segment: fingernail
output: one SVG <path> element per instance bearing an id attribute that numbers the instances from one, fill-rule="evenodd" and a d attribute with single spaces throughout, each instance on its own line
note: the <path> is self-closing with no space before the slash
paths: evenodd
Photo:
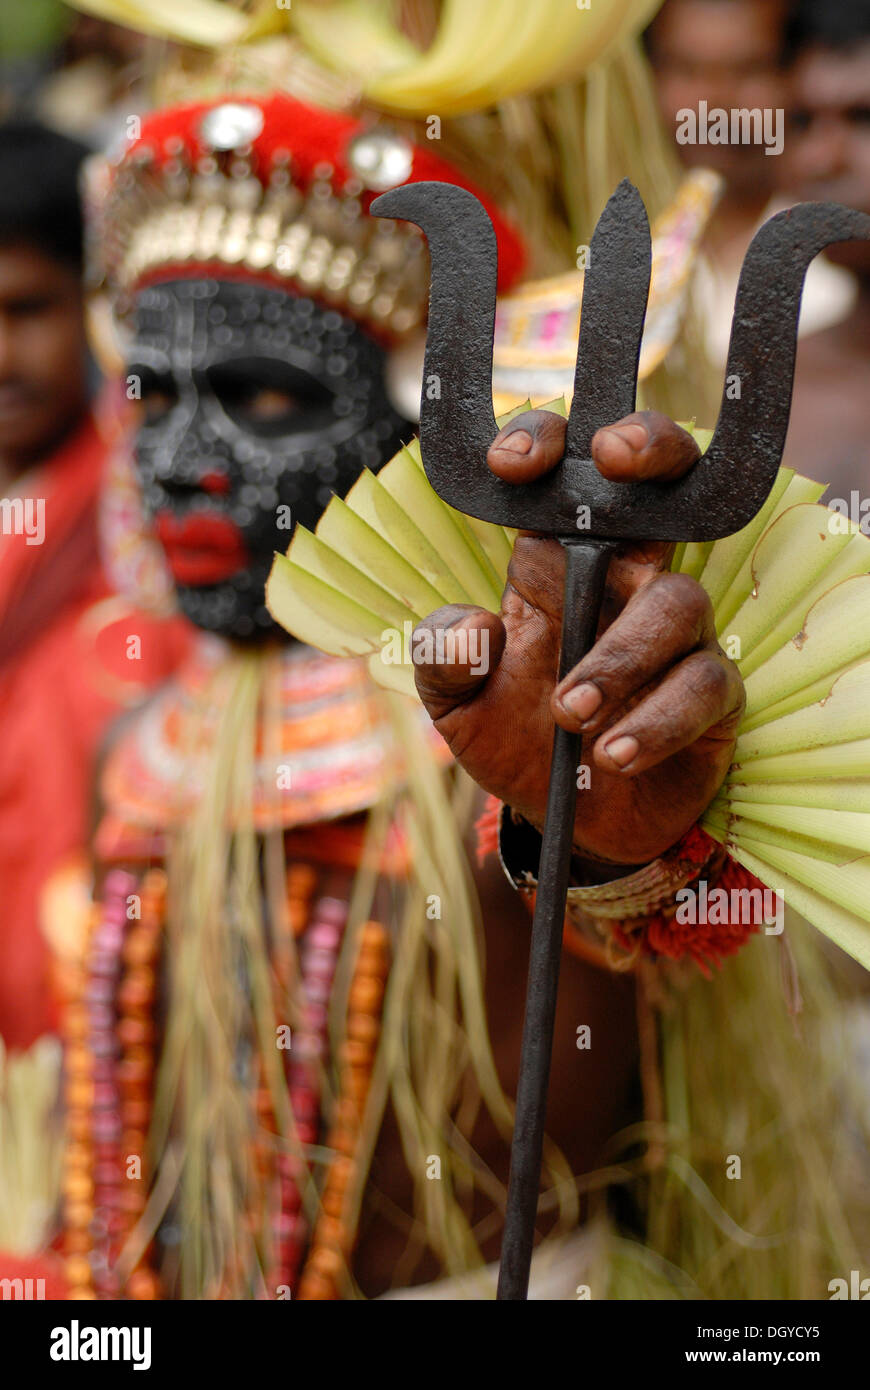
<path id="1" fill-rule="evenodd" d="M 627 766 L 636 756 L 639 751 L 639 742 L 634 736 L 621 736 L 609 743 L 604 745 L 604 750 L 610 759 L 621 767 Z"/>
<path id="2" fill-rule="evenodd" d="M 528 431 L 522 429 L 518 429 L 505 436 L 495 447 L 501 452 L 509 452 L 523 455 L 529 453 L 533 442 L 532 437 Z"/>
<path id="3" fill-rule="evenodd" d="M 568 690 L 562 698 L 562 703 L 564 707 L 581 721 L 589 719 L 601 705 L 603 696 L 601 690 L 595 685 L 591 683 L 583 683 Z"/>
<path id="4" fill-rule="evenodd" d="M 635 452 L 639 452 L 645 448 L 649 441 L 649 431 L 646 426 L 638 423 L 610 426 L 609 432 L 616 434 Z"/>

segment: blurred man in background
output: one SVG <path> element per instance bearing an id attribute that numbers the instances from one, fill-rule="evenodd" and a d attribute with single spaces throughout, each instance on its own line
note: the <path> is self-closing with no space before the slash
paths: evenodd
<path id="1" fill-rule="evenodd" d="M 0 1036 L 9 1048 L 24 1048 L 55 1025 L 55 1011 L 48 980 L 48 951 L 38 926 L 40 892 L 51 871 L 85 841 L 93 758 L 100 735 L 118 707 L 115 689 L 95 661 L 93 631 L 82 621 L 94 604 L 109 593 L 98 553 L 97 500 L 107 448 L 91 415 L 82 287 L 82 226 L 77 179 L 86 148 L 35 123 L 16 121 L 0 126 L 0 716 L 3 744 L 0 760 Z M 150 640 L 135 668 L 138 681 L 164 676 L 173 657 Z"/>
<path id="2" fill-rule="evenodd" d="M 788 0 L 667 0 L 648 29 L 648 49 L 656 76 L 660 105 L 667 130 L 676 131 L 679 112 L 706 102 L 708 110 L 738 108 L 783 108 L 785 91 L 781 58 L 782 34 Z M 775 160 L 766 154 L 764 144 L 707 143 L 680 143 L 679 154 L 686 166 L 711 168 L 723 176 L 725 188 L 719 209 L 716 237 L 721 244 L 756 224 L 775 186 Z"/>
<path id="3" fill-rule="evenodd" d="M 788 91 L 784 52 L 785 26 L 791 8 L 787 0 L 667 0 L 647 32 L 647 44 L 657 83 L 659 102 L 666 128 L 674 133 L 676 151 L 685 166 L 710 168 L 723 179 L 723 193 L 704 238 L 704 259 L 698 277 L 699 308 L 706 327 L 707 347 L 713 362 L 725 362 L 737 281 L 748 245 L 762 221 L 794 200 L 783 181 L 783 156 L 789 136 L 784 125 Z M 801 332 L 811 332 L 845 315 L 854 294 L 850 278 L 819 258 L 811 266 L 803 301 Z M 721 130 L 714 129 L 716 112 L 727 112 L 729 140 L 720 144 Z M 757 118 L 733 122 L 730 113 L 759 113 Z M 733 138 L 745 132 L 752 139 Z"/>
<path id="4" fill-rule="evenodd" d="M 82 236 L 76 177 L 86 148 L 36 125 L 17 121 L 0 127 L 0 490 L 4 494 L 0 540 L 0 702 L 5 736 L 0 778 L 0 1031 L 8 1046 L 25 1046 L 52 1025 L 44 951 L 36 925 L 38 889 L 49 867 L 72 844 L 82 824 L 85 795 L 83 762 L 97 728 L 82 727 L 75 699 L 75 626 L 85 606 L 101 594 L 94 509 L 103 449 L 88 409 L 87 365 L 81 280 Z"/>
<path id="5" fill-rule="evenodd" d="M 786 173 L 799 199 L 839 201 L 870 214 L 870 0 L 798 0 L 788 32 L 792 64 L 792 127 L 786 145 Z M 862 499 L 870 490 L 870 243 L 857 241 L 829 248 L 828 258 L 851 271 L 857 283 L 857 298 L 849 314 L 840 321 L 802 340 L 798 354 L 794 401 L 784 462 L 832 485 L 828 496 L 849 499 L 851 489 L 858 489 Z M 870 514 L 862 511 L 860 497 L 853 519 L 870 532 Z"/>

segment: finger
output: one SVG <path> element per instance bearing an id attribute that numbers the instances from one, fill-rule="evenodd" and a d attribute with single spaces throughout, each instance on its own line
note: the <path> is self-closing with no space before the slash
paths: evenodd
<path id="1" fill-rule="evenodd" d="M 699 448 L 691 435 L 662 413 L 651 411 L 632 413 L 613 425 L 600 429 L 591 440 L 591 451 L 596 465 L 603 476 L 614 481 L 673 481 L 684 475 L 700 457 Z M 648 541 L 626 546 L 611 571 L 611 586 L 622 603 L 640 585 L 649 581 L 653 574 L 669 570 L 673 552 L 673 542 Z"/>
<path id="2" fill-rule="evenodd" d="M 591 440 L 592 456 L 600 473 L 609 480 L 622 482 L 647 480 L 672 481 L 684 475 L 700 458 L 700 450 L 692 436 L 664 414 L 654 411 L 641 411 L 625 416 L 622 420 L 598 430 Z"/>
<path id="3" fill-rule="evenodd" d="M 520 531 L 514 545 L 506 576 L 506 584 L 502 600 L 502 615 L 512 611 L 515 597 L 546 615 L 560 630 L 565 578 L 565 551 L 558 541 Z"/>
<path id="4" fill-rule="evenodd" d="M 473 697 L 500 661 L 505 645 L 505 628 L 501 619 L 488 611 L 465 605 L 448 605 L 432 613 L 415 628 L 411 640 L 411 651 L 417 691 L 431 718 L 437 721 L 455 707 Z"/>
<path id="5" fill-rule="evenodd" d="M 516 484 L 529 483 L 552 469 L 563 458 L 567 420 L 549 411 L 531 410 L 518 415 L 501 429 L 488 450 L 487 462 L 492 472 L 504 480 Z"/>
<path id="6" fill-rule="evenodd" d="M 711 601 L 702 587 L 686 575 L 663 573 L 638 589 L 582 661 L 560 682 L 553 693 L 552 708 L 555 719 L 563 728 L 593 734 L 614 720 L 628 700 L 690 652 L 704 646 L 715 646 L 715 627 Z"/>
<path id="7" fill-rule="evenodd" d="M 675 548 L 675 542 L 642 541 L 621 545 L 611 564 L 608 576 L 608 590 L 603 611 L 607 627 L 618 612 L 622 610 L 635 592 L 658 576 L 670 572 Z"/>
<path id="8" fill-rule="evenodd" d="M 644 698 L 622 719 L 597 738 L 592 754 L 595 764 L 607 772 L 632 776 L 644 772 L 703 739 L 720 745 L 723 777 L 730 761 L 731 747 L 744 706 L 744 692 L 737 668 L 721 652 L 707 649 L 692 654 L 674 668 L 657 687 Z"/>

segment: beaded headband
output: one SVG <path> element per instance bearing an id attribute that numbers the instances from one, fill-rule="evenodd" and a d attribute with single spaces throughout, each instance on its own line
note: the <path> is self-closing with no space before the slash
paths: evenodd
<path id="1" fill-rule="evenodd" d="M 122 317 L 129 309 L 134 290 L 157 279 L 214 275 L 259 281 L 295 290 L 334 306 L 389 338 L 403 335 L 425 320 L 429 265 L 418 228 L 368 216 L 369 205 L 380 192 L 403 183 L 435 178 L 469 188 L 488 206 L 499 244 L 499 288 L 507 288 L 521 271 L 523 255 L 520 239 L 486 198 L 445 161 L 401 135 L 276 94 L 265 98 L 234 98 L 177 107 L 149 115 L 117 160 L 92 160 L 87 179 L 92 281 L 106 284 Z"/>

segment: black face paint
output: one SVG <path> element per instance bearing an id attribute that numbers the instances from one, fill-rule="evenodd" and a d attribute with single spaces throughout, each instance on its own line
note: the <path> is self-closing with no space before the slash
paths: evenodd
<path id="1" fill-rule="evenodd" d="M 143 417 L 136 441 L 136 459 L 146 507 L 166 551 L 182 610 L 198 626 L 242 640 L 280 633 L 264 605 L 264 589 L 274 550 L 285 551 L 296 522 L 312 528 L 334 492 L 344 494 L 366 466 L 376 471 L 414 431 L 391 407 L 384 388 L 385 351 L 351 320 L 308 299 L 257 285 L 209 280 L 175 280 L 142 290 L 135 301 L 135 339 L 127 372 L 140 383 Z"/>

